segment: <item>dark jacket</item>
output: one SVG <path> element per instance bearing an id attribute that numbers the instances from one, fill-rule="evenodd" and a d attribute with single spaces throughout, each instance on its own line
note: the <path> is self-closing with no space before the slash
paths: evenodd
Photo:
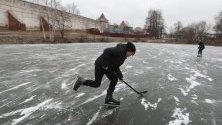
<path id="1" fill-rule="evenodd" d="M 200 46 L 197 48 L 202 50 L 205 49 L 205 46 L 203 42 L 199 42 L 198 45 Z"/>
<path id="2" fill-rule="evenodd" d="M 122 79 L 123 77 L 122 73 L 119 68 L 124 62 L 126 58 L 126 44 L 118 44 L 116 47 L 108 48 L 105 49 L 102 55 L 99 56 L 95 62 L 95 65 L 111 71 L 116 73 L 119 79 Z"/>

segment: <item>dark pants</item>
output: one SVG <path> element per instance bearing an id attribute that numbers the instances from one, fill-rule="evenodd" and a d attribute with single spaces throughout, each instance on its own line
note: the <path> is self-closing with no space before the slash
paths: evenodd
<path id="1" fill-rule="evenodd" d="M 201 55 L 202 57 L 202 50 L 204 49 L 199 49 L 198 51 L 198 55 Z"/>
<path id="2" fill-rule="evenodd" d="M 102 68 L 103 67 L 95 66 L 95 78 L 94 82 L 93 80 L 87 80 L 82 84 L 84 85 L 96 88 L 98 88 L 101 84 L 102 79 L 104 75 L 105 74 L 110 81 L 110 84 L 108 90 L 112 92 L 115 90 L 115 87 L 118 81 L 118 78 L 115 72 L 110 71 Z"/>

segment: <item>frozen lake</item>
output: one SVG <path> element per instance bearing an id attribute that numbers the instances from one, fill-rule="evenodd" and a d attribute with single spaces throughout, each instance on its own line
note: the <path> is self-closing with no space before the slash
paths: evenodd
<path id="1" fill-rule="evenodd" d="M 197 58 L 197 45 L 152 44 L 148 43 L 137 43 L 137 52 L 135 56 L 129 58 L 121 68 L 125 80 L 139 91 L 148 90 L 144 98 L 139 98 L 130 88 L 119 82 L 115 92 L 114 97 L 121 100 L 121 106 L 117 108 L 108 109 L 103 106 L 107 88 L 109 84 L 109 80 L 104 76 L 102 84 L 99 88 L 82 87 L 76 92 L 71 89 L 77 73 L 86 78 L 90 78 L 94 79 L 94 61 L 100 55 L 104 48 L 115 46 L 115 43 L 79 43 L 77 44 L 36 45 L 0 45 L 0 124 L 10 125 L 19 124 L 42 124 L 49 124 L 53 125 L 58 124 L 87 125 L 93 124 L 98 125 L 222 125 L 222 48 L 207 46 L 203 53 L 203 58 Z"/>

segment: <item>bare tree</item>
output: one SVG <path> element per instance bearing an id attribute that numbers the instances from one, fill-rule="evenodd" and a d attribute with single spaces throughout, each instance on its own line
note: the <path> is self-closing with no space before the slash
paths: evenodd
<path id="1" fill-rule="evenodd" d="M 202 40 L 206 38 L 207 38 L 207 36 L 211 26 L 210 25 L 205 22 L 207 21 L 201 21 L 195 24 L 193 24 L 193 26 L 195 30 L 195 35 L 194 42 L 195 42 L 200 39 L 202 39 Z"/>
<path id="2" fill-rule="evenodd" d="M 181 30 L 181 32 L 183 39 L 187 40 L 189 44 L 190 43 L 193 43 L 195 38 L 196 38 L 194 26 L 193 28 L 193 24 L 192 24 L 190 25 L 189 25 L 185 27 Z"/>
<path id="3" fill-rule="evenodd" d="M 40 20 L 41 28 L 43 32 L 43 33 L 44 40 L 46 40 L 46 33 L 44 32 L 49 31 L 49 35 L 50 41 L 54 41 L 54 22 L 52 18 L 54 8 L 53 10 L 53 7 L 54 3 L 58 2 L 56 1 L 58 0 L 30 0 L 28 1 L 41 5 L 45 5 L 43 6 L 39 6 L 38 10 L 39 8 L 40 18 L 39 16 Z M 43 23 L 47 23 L 49 25 L 47 26 Z M 48 27 L 45 30 L 45 26 Z"/>
<path id="4" fill-rule="evenodd" d="M 162 16 L 162 12 L 159 10 L 149 10 L 148 14 L 148 18 L 147 16 L 145 24 L 144 29 L 146 29 L 147 33 L 148 31 L 152 37 L 161 38 L 164 31 L 164 20 Z"/>
<path id="5" fill-rule="evenodd" d="M 196 43 L 197 40 L 206 38 L 208 33 L 210 29 L 210 25 L 205 22 L 207 21 L 199 21 L 201 22 L 191 24 L 186 27 L 182 29 L 182 32 L 183 38 L 187 39 L 190 43 Z"/>
<path id="6" fill-rule="evenodd" d="M 80 15 L 80 13 L 79 9 L 78 9 L 76 4 L 74 3 L 66 5 L 66 11 L 72 14 L 79 15 Z"/>
<path id="7" fill-rule="evenodd" d="M 171 26 L 169 29 L 169 34 L 168 34 L 170 38 L 174 38 L 175 30 L 175 28 Z"/>
<path id="8" fill-rule="evenodd" d="M 25 0 L 31 2 L 42 5 L 46 5 L 44 6 L 48 5 L 46 6 L 50 5 L 50 1 L 52 0 Z"/>
<path id="9" fill-rule="evenodd" d="M 56 2 L 55 11 L 55 12 L 53 16 L 53 20 L 55 21 L 55 27 L 60 33 L 62 38 L 64 38 L 65 32 L 67 30 L 71 29 L 72 25 L 71 27 L 71 17 L 72 15 L 70 13 L 66 12 L 65 8 L 58 2 L 57 4 Z"/>
<path id="10" fill-rule="evenodd" d="M 217 33 L 217 37 L 220 38 L 222 38 L 222 10 L 215 19 L 216 21 L 216 25 L 214 27 L 215 32 Z"/>
<path id="11" fill-rule="evenodd" d="M 42 16 L 48 21 L 49 26 L 49 37 L 51 41 L 54 41 L 54 34 L 57 29 L 60 33 L 62 38 L 64 38 L 65 32 L 65 30 L 69 30 L 71 27 L 71 13 L 74 14 L 78 14 L 80 13 L 77 7 L 74 3 L 69 6 L 68 8 L 63 6 L 60 2 L 62 0 L 29 0 L 29 1 L 46 6 L 46 11 L 42 10 L 41 15 Z M 45 39 L 45 30 L 43 26 L 43 21 L 41 18 L 40 20 L 43 31 L 44 37 Z M 41 10 L 41 9 L 42 8 L 38 9 Z"/>
<path id="12" fill-rule="evenodd" d="M 205 22 L 207 21 L 201 21 L 195 25 L 195 27 L 197 35 L 202 36 L 206 35 L 210 29 L 211 26 L 210 25 Z"/>
<path id="13" fill-rule="evenodd" d="M 182 34 L 181 33 L 183 26 L 181 22 L 179 21 L 174 24 L 174 29 L 175 33 L 174 31 L 174 35 L 178 40 L 178 38 L 182 38 Z"/>
<path id="14" fill-rule="evenodd" d="M 183 26 L 181 22 L 179 20 L 178 22 L 174 24 L 175 30 L 176 32 L 180 32 L 182 30 Z"/>
<path id="15" fill-rule="evenodd" d="M 49 37 L 50 41 L 54 41 L 54 37 L 55 31 L 56 30 L 55 27 L 56 27 L 55 24 L 54 16 L 56 12 L 57 6 L 60 2 L 62 0 L 41 0 L 42 4 L 47 7 L 46 10 L 47 11 L 46 14 L 45 18 L 47 19 L 48 25 Z"/>
<path id="16" fill-rule="evenodd" d="M 44 41 L 45 39 L 46 41 L 46 36 L 44 27 L 43 22 L 43 21 L 42 17 L 39 17 L 40 19 L 41 26 L 43 34 Z"/>
<path id="17" fill-rule="evenodd" d="M 42 30 L 43 35 L 43 39 L 46 40 L 46 36 L 44 24 L 43 15 L 45 15 L 44 8 L 43 6 L 38 6 L 39 15 L 40 25 L 40 30 Z M 32 2 L 36 4 L 39 4 L 43 1 L 39 0 L 29 0 L 29 2 Z"/>

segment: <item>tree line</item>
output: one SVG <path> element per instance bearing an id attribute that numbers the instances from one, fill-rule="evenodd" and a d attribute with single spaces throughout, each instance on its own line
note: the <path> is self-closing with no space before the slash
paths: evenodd
<path id="1" fill-rule="evenodd" d="M 212 26 L 205 21 L 200 21 L 196 23 L 188 24 L 190 25 L 184 26 L 181 22 L 181 21 L 176 22 L 172 28 L 171 28 L 169 33 L 167 35 L 166 31 L 166 28 L 163 16 L 161 10 L 159 10 L 151 9 L 150 11 L 149 9 L 148 15 L 145 22 L 144 29 L 148 34 L 149 32 L 149 36 L 155 38 L 162 38 L 164 33 L 166 35 L 170 36 L 168 37 L 179 39 L 184 39 L 193 43 L 200 39 L 221 39 L 222 37 L 222 10 L 215 18 L 215 24 L 216 25 Z"/>

